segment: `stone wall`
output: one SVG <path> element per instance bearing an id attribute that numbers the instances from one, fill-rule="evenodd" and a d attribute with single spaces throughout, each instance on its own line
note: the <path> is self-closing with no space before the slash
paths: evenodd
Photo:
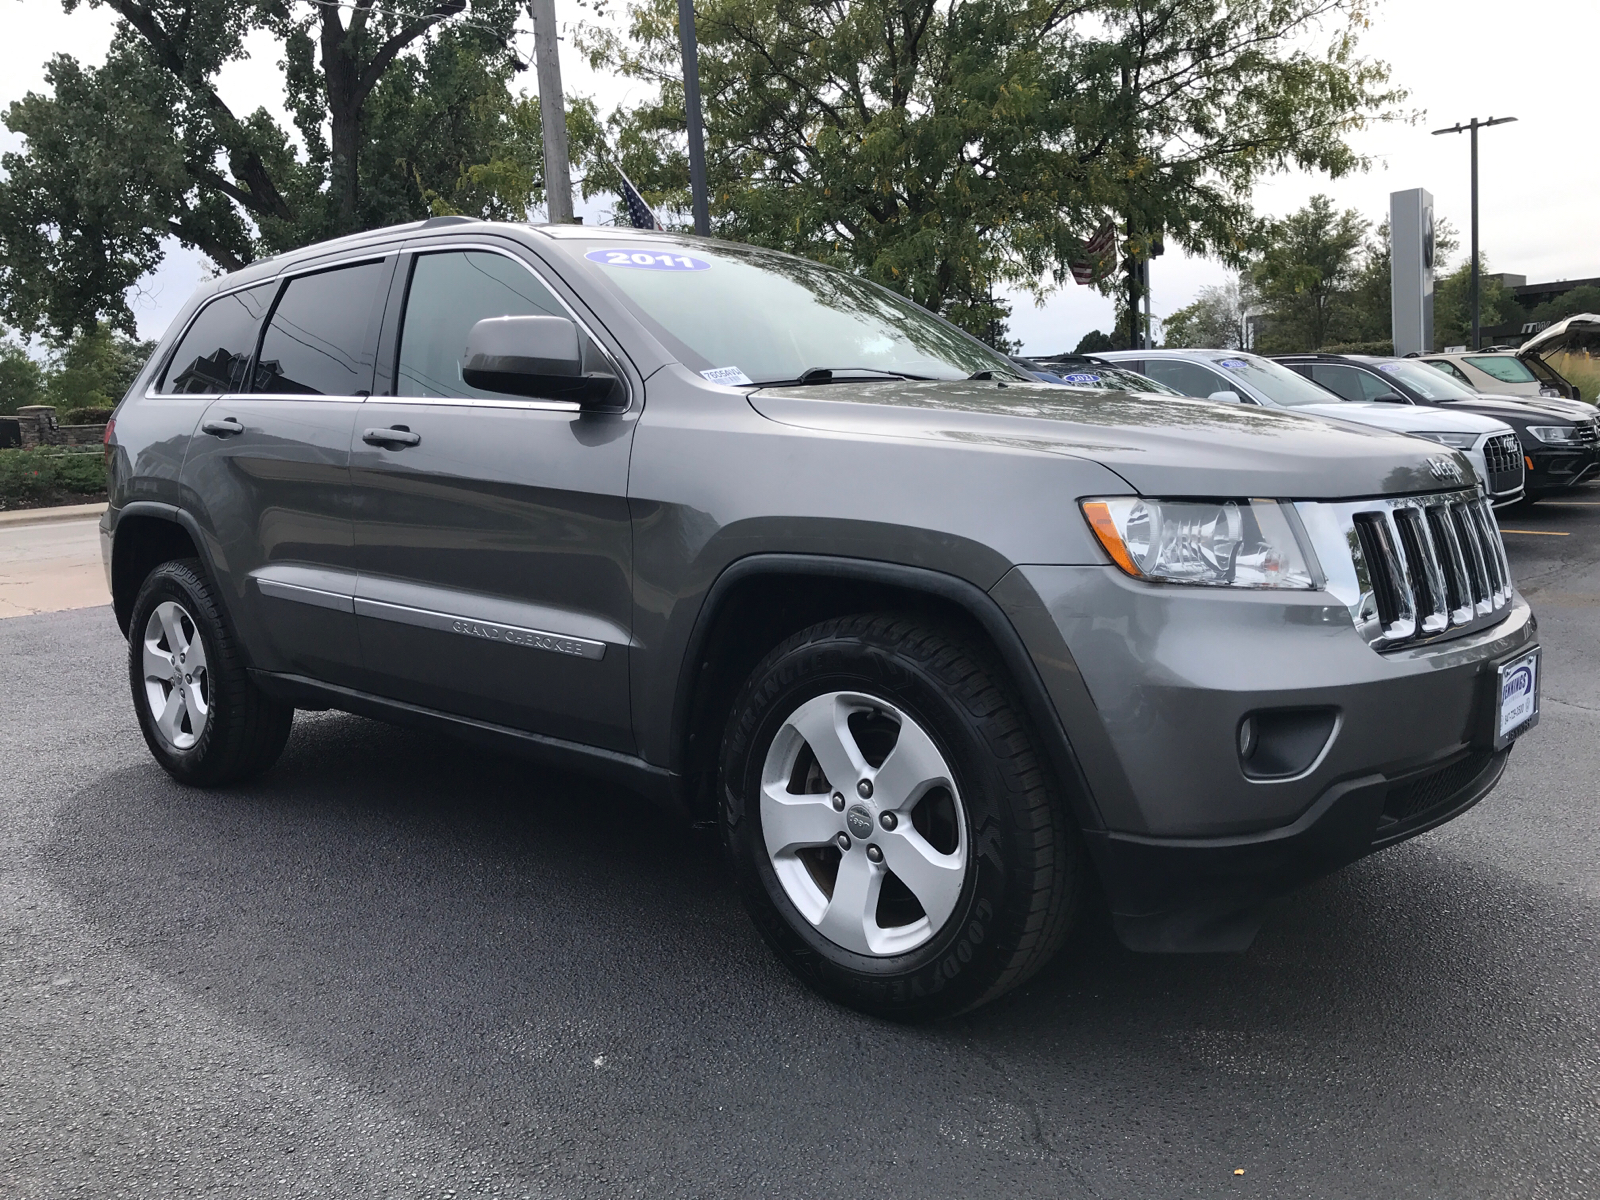
<path id="1" fill-rule="evenodd" d="M 87 425 L 60 425 L 55 406 L 37 405 L 20 407 L 16 415 L 19 423 L 20 444 L 24 448 L 35 448 L 43 446 L 83 446 L 101 444 L 107 427 L 103 424 Z"/>

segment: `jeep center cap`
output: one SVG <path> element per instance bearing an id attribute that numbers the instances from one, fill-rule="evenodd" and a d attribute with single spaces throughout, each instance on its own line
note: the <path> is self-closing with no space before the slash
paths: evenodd
<path id="1" fill-rule="evenodd" d="M 872 835 L 874 822 L 871 814 L 863 805 L 854 805 L 846 812 L 846 824 L 850 833 L 858 839 L 866 839 Z"/>

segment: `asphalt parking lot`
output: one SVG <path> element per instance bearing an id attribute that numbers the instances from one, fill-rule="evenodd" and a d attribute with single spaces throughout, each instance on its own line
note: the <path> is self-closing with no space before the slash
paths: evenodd
<path id="1" fill-rule="evenodd" d="M 909 1029 L 861 1017 L 815 998 L 774 962 L 742 913 L 713 846 L 624 794 L 347 716 L 303 714 L 281 765 L 252 787 L 214 795 L 180 790 L 149 761 L 127 701 L 122 642 L 105 607 L 0 620 L 0 1196 L 1103 1197 L 1586 1197 L 1600 1190 L 1600 488 L 1570 502 L 1502 514 L 1516 576 L 1538 612 L 1545 651 L 1542 724 L 1517 750 L 1502 786 L 1466 817 L 1279 901 L 1254 947 L 1241 957 L 1139 957 L 1092 922 L 1047 973 L 1007 1000 L 955 1023 Z"/>

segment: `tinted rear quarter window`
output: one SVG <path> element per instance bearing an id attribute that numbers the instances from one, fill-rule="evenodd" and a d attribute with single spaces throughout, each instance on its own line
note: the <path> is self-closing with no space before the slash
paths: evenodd
<path id="1" fill-rule="evenodd" d="M 216 298 L 203 307 L 178 344 L 167 367 L 160 392 L 164 394 L 220 394 L 243 391 L 247 369 L 259 335 L 261 323 L 278 284 L 274 281 Z"/>
<path id="2" fill-rule="evenodd" d="M 386 264 L 369 262 L 290 279 L 272 315 L 263 338 L 253 391 L 257 393 L 349 396 L 368 392 L 372 386 L 373 355 L 369 340 L 370 321 Z"/>
<path id="3" fill-rule="evenodd" d="M 466 385 L 461 376 L 460 362 L 472 327 L 479 320 L 504 316 L 568 315 L 548 289 L 525 266 L 503 255 L 488 251 L 447 251 L 418 255 L 413 267 L 400 340 L 396 393 L 403 396 L 468 398 L 498 395 Z M 586 358 L 593 349 L 585 344 Z"/>
<path id="4" fill-rule="evenodd" d="M 1510 383 L 1533 383 L 1537 381 L 1533 373 L 1523 362 L 1509 355 L 1467 357 L 1465 361 L 1485 373 L 1500 381 Z"/>

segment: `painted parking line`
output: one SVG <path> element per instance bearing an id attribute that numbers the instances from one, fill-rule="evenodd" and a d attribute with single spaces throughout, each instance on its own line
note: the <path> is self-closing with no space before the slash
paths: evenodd
<path id="1" fill-rule="evenodd" d="M 1535 535 L 1542 536 L 1570 536 L 1570 533 L 1565 531 L 1544 531 L 1506 528 L 1502 527 L 1500 531 L 1502 533 Z"/>

